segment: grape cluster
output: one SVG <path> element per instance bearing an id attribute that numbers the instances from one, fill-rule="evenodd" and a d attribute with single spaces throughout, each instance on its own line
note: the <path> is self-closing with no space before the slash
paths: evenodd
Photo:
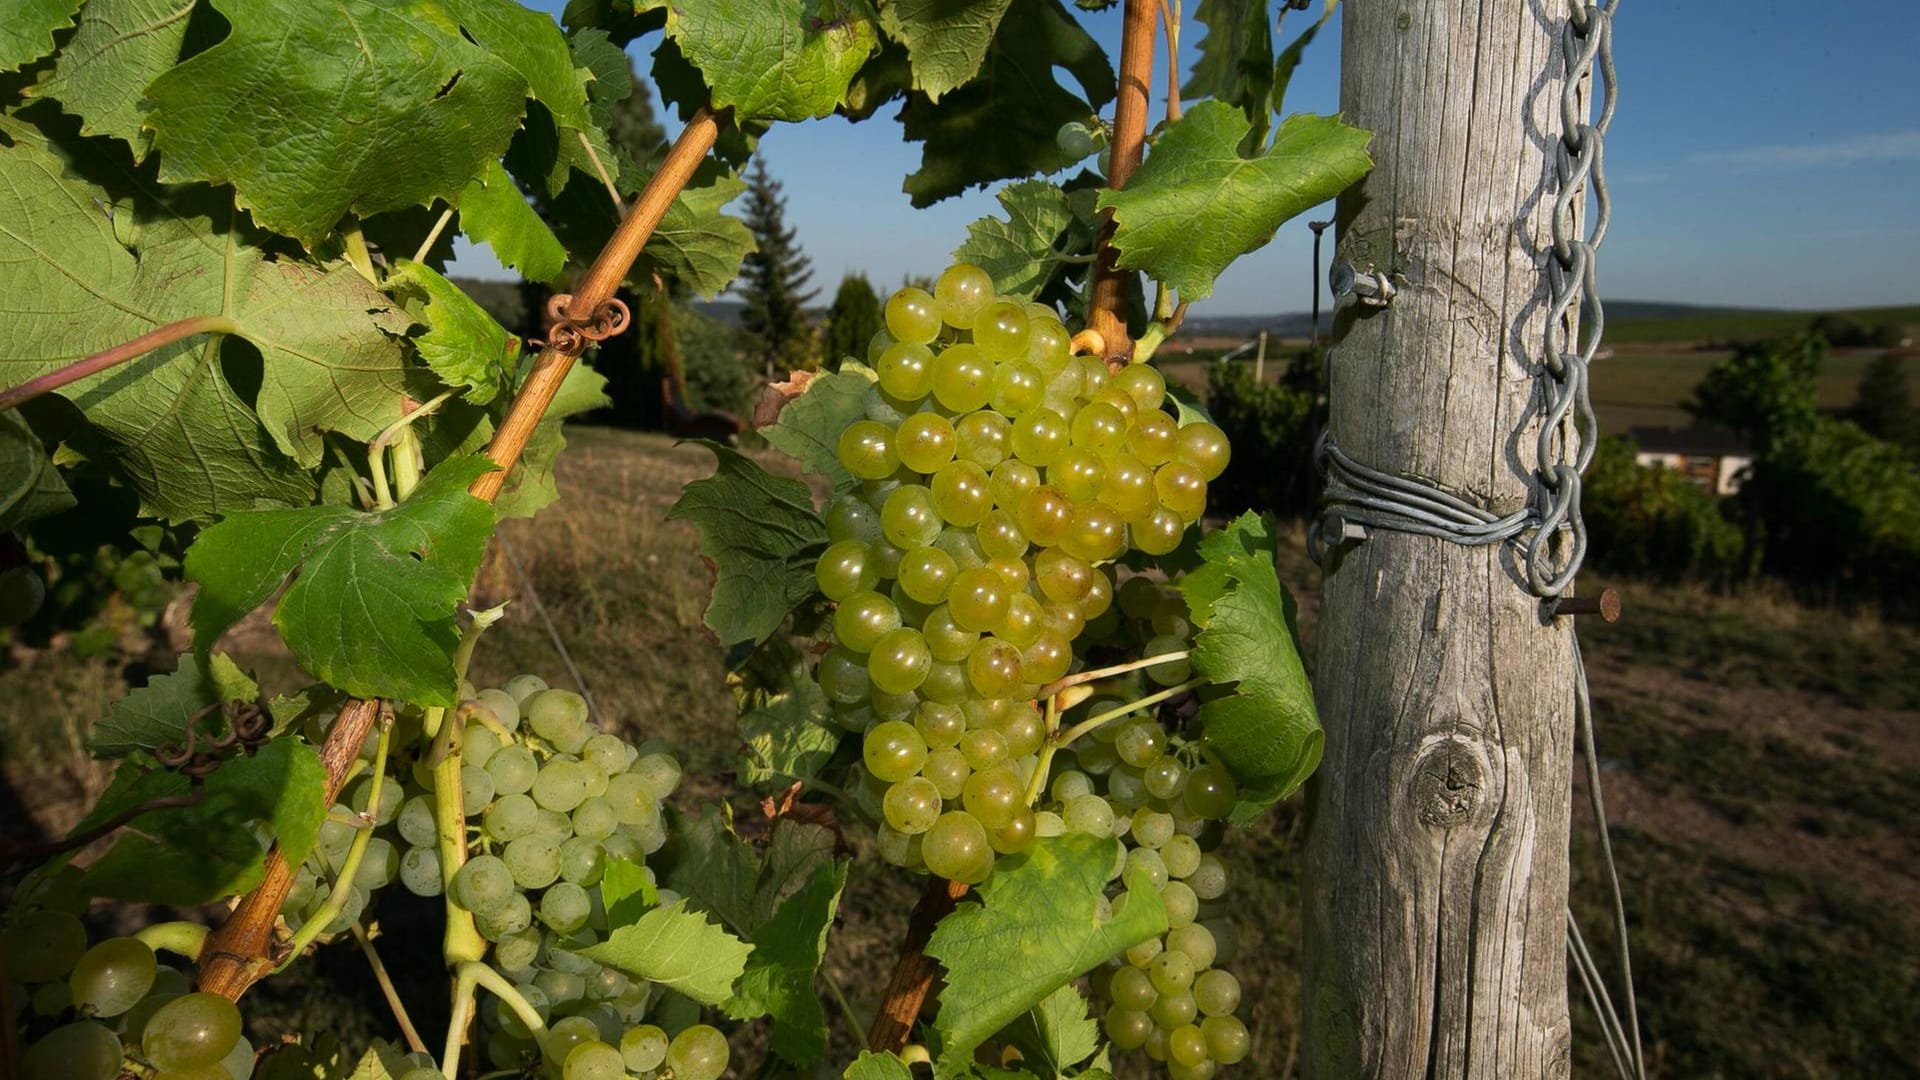
<path id="1" fill-rule="evenodd" d="M 842 726 L 864 734 L 862 796 L 878 803 L 883 856 L 967 884 L 984 880 L 996 854 L 1025 850 L 1035 838 L 1035 819 L 1024 794 L 1047 733 L 1034 694 L 1075 667 L 1074 642 L 1114 599 L 1109 562 L 1131 547 L 1151 555 L 1169 553 L 1205 508 L 1207 484 L 1226 467 L 1225 435 L 1208 422 L 1180 426 L 1165 409 L 1165 380 L 1146 364 L 1112 373 L 1101 359 L 1072 356 L 1070 335 L 1050 308 L 994 294 L 991 277 L 980 268 L 960 263 L 942 273 L 932 291 L 903 288 L 886 302 L 886 327 L 868 348 L 878 381 L 867 392 L 865 415 L 840 434 L 837 459 L 861 484 L 827 509 L 830 544 L 815 565 L 819 588 L 834 603 L 834 646 L 820 661 L 816 675 Z"/>
<path id="2" fill-rule="evenodd" d="M 242 1035 L 241 1016 L 233 1001 L 212 993 L 194 992 L 185 973 L 159 962 L 152 948 L 136 938 L 116 937 L 88 946 L 85 928 L 73 913 L 40 908 L 15 914 L 0 935 L 0 951 L 6 958 L 7 975 L 23 993 L 15 999 L 26 1015 L 8 1018 L 28 1031 L 29 1041 L 20 1063 L 22 1080 L 112 1080 L 130 1067 L 161 1080 L 248 1080 L 254 1068 L 254 1049 Z"/>

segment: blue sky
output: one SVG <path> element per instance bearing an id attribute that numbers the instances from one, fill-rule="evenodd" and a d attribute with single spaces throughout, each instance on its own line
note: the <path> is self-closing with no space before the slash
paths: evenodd
<path id="1" fill-rule="evenodd" d="M 1605 153 L 1617 211 L 1600 266 L 1602 294 L 1616 298 L 1807 308 L 1920 302 L 1920 68 L 1920 9 L 1907 0 L 1847 0 L 1826 4 L 1716 0 L 1633 0 L 1622 9 L 1614 34 L 1623 98 Z M 966 223 L 999 209 L 990 192 L 974 192 L 916 212 L 899 183 L 918 163 L 918 145 L 902 142 L 893 106 L 858 126 L 837 118 L 775 127 L 760 149 L 788 196 L 789 221 L 812 260 L 823 303 L 844 271 L 864 271 L 883 290 L 910 272 L 935 273 L 965 234 Z M 1309 217 L 1291 221 L 1271 244 L 1235 263 L 1203 306 L 1209 314 L 1240 314 L 1304 310 L 1308 305 Z M 1338 111 L 1338 31 L 1316 40 L 1289 93 L 1291 111 Z M 1080 15 L 1095 36 L 1117 52 L 1119 17 L 1110 12 Z M 500 272 L 485 250 L 464 249 L 455 269 L 471 273 Z M 1190 66 L 1201 31 L 1188 0 L 1182 59 Z M 635 45 L 644 72 L 652 38 Z M 1284 37 L 1305 20 L 1295 13 Z"/>

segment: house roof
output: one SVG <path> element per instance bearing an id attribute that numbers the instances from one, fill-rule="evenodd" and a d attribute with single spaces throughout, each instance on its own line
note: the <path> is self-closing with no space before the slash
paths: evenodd
<path id="1" fill-rule="evenodd" d="M 1752 450 L 1735 434 L 1722 428 L 1703 426 L 1685 428 L 1669 427 L 1636 426 L 1629 429 L 1629 436 L 1642 452 L 1679 454 L 1697 456 L 1749 456 Z"/>

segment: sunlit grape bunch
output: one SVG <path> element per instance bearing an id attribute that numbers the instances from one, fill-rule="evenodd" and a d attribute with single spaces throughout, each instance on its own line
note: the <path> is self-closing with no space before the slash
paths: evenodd
<path id="1" fill-rule="evenodd" d="M 1025 850 L 1036 835 L 1026 791 L 1047 733 L 1035 694 L 1076 667 L 1073 643 L 1114 598 L 1110 563 L 1130 547 L 1151 555 L 1170 553 L 1205 509 L 1207 484 L 1226 467 L 1225 435 L 1208 422 L 1181 426 L 1165 408 L 1165 380 L 1144 363 L 1112 373 L 1100 358 L 1073 356 L 1070 335 L 1050 308 L 995 294 L 990 276 L 978 267 L 959 263 L 941 274 L 932 292 L 903 288 L 886 302 L 886 327 L 868 348 L 877 381 L 867 394 L 865 415 L 838 439 L 838 459 L 862 483 L 827 509 L 830 544 L 816 565 L 822 592 L 836 603 L 833 646 L 816 673 L 843 726 L 865 734 L 863 761 L 883 820 L 880 848 L 888 860 L 969 884 L 985 879 L 996 855 Z"/>
<path id="2" fill-rule="evenodd" d="M 137 938 L 115 937 L 88 946 L 85 928 L 73 912 L 43 909 L 11 911 L 0 941 L 8 979 L 14 982 L 21 1013 L 9 1019 L 24 1031 L 21 1080 L 111 1080 L 127 1069 L 160 1077 L 180 1076 L 206 1080 L 247 1080 L 254 1068 L 254 1047 L 243 1037 L 241 1014 L 233 1002 L 213 993 L 192 992 L 190 980 L 183 971 L 159 962 L 153 949 Z"/>

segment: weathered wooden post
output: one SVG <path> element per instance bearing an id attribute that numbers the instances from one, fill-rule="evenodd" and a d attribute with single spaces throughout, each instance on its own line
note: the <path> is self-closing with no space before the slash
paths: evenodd
<path id="1" fill-rule="evenodd" d="M 1328 742 L 1313 794 L 1307 857 L 1305 1027 L 1307 1073 L 1317 1078 L 1564 1078 L 1571 1066 L 1565 943 L 1574 681 L 1570 619 L 1545 619 L 1516 546 L 1349 525 L 1329 536 L 1316 684 Z M 1335 278 L 1350 271 L 1356 281 L 1337 309 L 1331 369 L 1330 437 L 1350 462 L 1426 483 L 1501 517 L 1529 506 L 1542 395 L 1536 383 L 1545 337 L 1560 98 L 1566 71 L 1559 48 L 1568 0 L 1354 0 L 1343 12 L 1342 107 L 1347 121 L 1373 130 L 1374 171 L 1339 202 Z"/>

